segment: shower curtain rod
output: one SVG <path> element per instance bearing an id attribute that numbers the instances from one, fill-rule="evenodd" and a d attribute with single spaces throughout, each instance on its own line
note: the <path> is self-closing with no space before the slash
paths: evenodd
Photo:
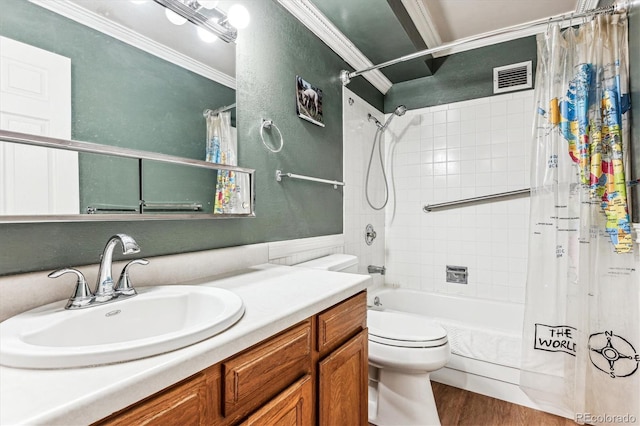
<path id="1" fill-rule="evenodd" d="M 236 107 L 236 103 L 235 103 L 215 109 L 206 109 L 203 111 L 203 115 L 206 119 L 209 116 L 215 115 L 221 112 L 223 112 L 232 109 Z"/>
<path id="2" fill-rule="evenodd" d="M 590 17 L 602 14 L 613 13 L 621 13 L 636 7 L 640 6 L 640 0 L 626 0 L 628 1 L 617 2 L 609 6 L 594 9 L 580 13 L 561 14 L 491 31 L 461 39 L 432 48 L 427 49 L 363 69 L 350 72 L 346 70 L 340 71 L 340 79 L 344 85 L 347 85 L 351 79 L 364 73 L 411 60 L 417 59 L 428 55 L 449 49 L 472 42 L 506 34 L 519 32 L 539 26 L 548 25 L 552 23 L 566 21 L 568 26 L 572 25 L 574 20 L 583 20 Z"/>

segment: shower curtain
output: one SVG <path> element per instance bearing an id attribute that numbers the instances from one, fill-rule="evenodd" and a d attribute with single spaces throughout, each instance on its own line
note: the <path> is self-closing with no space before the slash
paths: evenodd
<path id="1" fill-rule="evenodd" d="M 554 25 L 538 37 L 538 60 L 536 80 L 536 111 L 532 157 L 530 230 L 521 381 L 521 388 L 541 406 L 574 419 L 579 423 L 595 424 L 640 422 L 640 314 L 640 271 L 637 245 L 632 241 L 629 206 L 626 189 L 630 139 L 628 119 L 630 107 L 628 81 L 627 18 L 620 15 L 602 15 L 576 29 L 561 30 Z"/>
<path id="2" fill-rule="evenodd" d="M 231 125 L 231 113 L 227 111 L 207 116 L 207 136 L 206 161 L 228 165 L 237 165 L 237 139 L 235 131 Z M 218 170 L 217 175 L 213 214 L 249 213 L 248 201 L 249 177 L 246 173 L 241 173 L 223 170 Z"/>

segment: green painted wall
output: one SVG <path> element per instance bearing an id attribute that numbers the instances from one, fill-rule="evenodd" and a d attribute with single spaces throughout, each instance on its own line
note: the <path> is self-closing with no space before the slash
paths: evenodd
<path id="1" fill-rule="evenodd" d="M 320 0 L 313 3 L 331 22 L 374 64 L 382 63 L 390 59 L 414 53 L 416 48 L 391 7 L 388 0 L 348 0 L 349 7 L 344 6 L 345 0 Z M 427 66 L 424 60 L 418 60 L 400 63 L 383 69 L 380 71 L 393 83 L 422 77 L 431 74 L 431 70 Z M 379 29 L 381 37 L 371 37 L 371 27 L 384 23 L 384 27 Z"/>
<path id="2" fill-rule="evenodd" d="M 300 23 L 272 0 L 246 2 L 252 18 L 251 26 L 241 32 L 238 42 L 237 86 L 239 155 L 240 165 L 257 169 L 256 218 L 218 220 L 0 224 L 0 275 L 51 269 L 66 265 L 79 265 L 95 263 L 108 237 L 117 232 L 127 233 L 136 238 L 142 248 L 141 256 L 149 256 L 194 251 L 229 246 L 332 234 L 342 232 L 342 190 L 334 190 L 331 186 L 299 181 L 277 183 L 273 177 L 276 169 L 334 179 L 342 179 L 342 98 L 339 71 L 348 66 Z M 136 140 L 136 148 L 161 150 L 174 155 L 175 141 L 186 141 L 187 146 L 181 145 L 179 155 L 198 158 L 204 143 L 202 111 L 209 103 L 182 108 L 178 97 L 211 99 L 200 91 L 215 91 L 210 81 L 117 42 L 110 41 L 98 48 L 104 37 L 96 32 L 67 27 L 71 22 L 57 16 L 43 17 L 39 8 L 22 0 L 2 0 L 0 19 L 0 34 L 19 40 L 28 40 L 38 46 L 72 58 L 74 89 L 74 138 L 94 141 L 96 134 L 117 146 L 125 140 Z M 299 75 L 324 91 L 324 129 L 297 117 L 295 111 L 295 75 Z M 273 119 L 284 135 L 285 147 L 279 154 L 269 153 L 261 144 L 259 132 L 261 118 Z M 137 84 L 115 82 L 116 72 L 94 69 L 102 59 L 121 63 L 122 70 L 137 72 Z M 381 108 L 383 97 L 368 83 L 360 81 L 354 83 L 359 95 Z M 95 118 L 112 109 L 132 128 L 121 132 L 117 125 L 100 122 Z M 83 51 L 73 51 L 81 42 L 95 45 L 95 51 L 109 58 L 89 57 L 80 76 Z M 137 92 L 142 82 L 164 88 L 158 98 L 150 101 Z M 97 84 L 108 91 L 113 85 L 122 93 L 134 92 L 137 99 L 118 98 L 115 93 L 98 92 Z M 69 36 L 78 37 L 73 45 L 62 51 L 60 40 Z M 167 141 L 160 149 L 146 143 L 155 143 L 159 138 Z M 95 73 L 103 83 L 85 79 Z M 109 181 L 117 178 L 107 173 Z M 147 72 L 159 72 L 150 77 Z"/>
<path id="3" fill-rule="evenodd" d="M 535 80 L 536 58 L 536 44 L 535 37 L 528 37 L 455 54 L 445 57 L 434 59 L 435 75 L 400 83 L 394 84 L 385 97 L 384 108 L 385 113 L 391 112 L 400 104 L 406 105 L 408 109 L 414 109 L 484 97 L 493 95 L 493 68 L 500 66 L 531 60 Z"/>

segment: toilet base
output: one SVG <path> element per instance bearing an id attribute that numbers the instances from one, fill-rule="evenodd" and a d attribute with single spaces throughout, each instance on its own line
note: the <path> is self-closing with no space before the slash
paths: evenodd
<path id="1" fill-rule="evenodd" d="M 369 409 L 369 422 L 379 426 L 404 425 L 410 426 L 425 425 L 440 425 L 440 422 L 430 382 L 429 373 L 405 373 L 395 370 L 383 368 L 378 370 L 377 393 L 377 401 L 370 401 L 377 404 L 376 410 Z"/>

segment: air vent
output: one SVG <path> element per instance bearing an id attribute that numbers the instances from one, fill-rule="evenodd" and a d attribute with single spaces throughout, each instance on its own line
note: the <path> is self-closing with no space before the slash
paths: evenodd
<path id="1" fill-rule="evenodd" d="M 494 93 L 501 93 L 520 90 L 527 89 L 532 87 L 532 61 L 525 62 L 519 63 L 493 68 L 494 78 Z"/>

